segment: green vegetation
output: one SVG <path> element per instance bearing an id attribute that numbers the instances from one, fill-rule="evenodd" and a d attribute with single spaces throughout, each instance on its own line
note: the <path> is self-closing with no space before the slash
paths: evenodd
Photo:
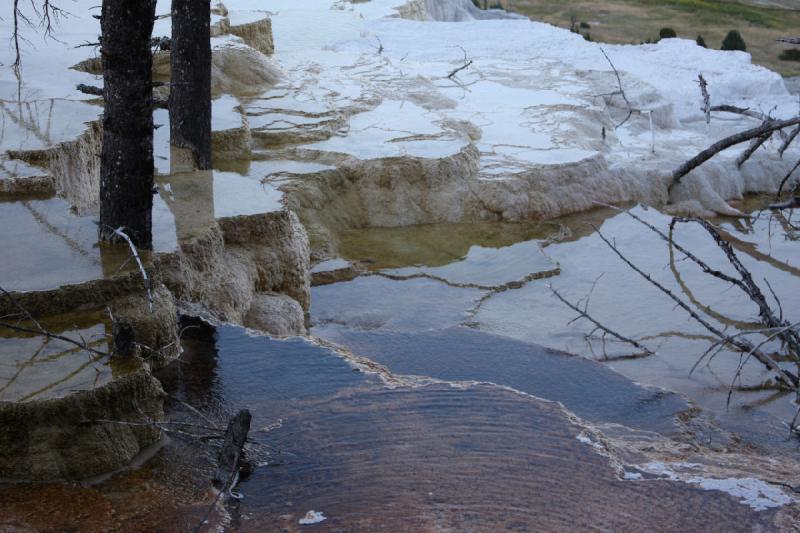
<path id="1" fill-rule="evenodd" d="M 788 49 L 784 51 L 779 55 L 779 59 L 785 61 L 796 61 L 800 62 L 800 48 L 794 48 L 792 49 Z"/>
<path id="2" fill-rule="evenodd" d="M 489 9 L 503 9 L 504 7 L 501 0 L 472 0 L 473 5 L 474 5 L 480 9 L 488 10 Z"/>
<path id="3" fill-rule="evenodd" d="M 738 30 L 730 30 L 724 39 L 721 45 L 721 50 L 730 51 L 746 51 L 747 49 L 746 44 L 744 40 Z"/>
<path id="4" fill-rule="evenodd" d="M 722 16 L 736 18 L 752 24 L 769 28 L 779 26 L 779 17 L 774 11 L 737 2 L 721 0 L 638 0 L 638 3 L 652 5 L 667 6 L 690 13 L 706 16 Z"/>
<path id="5" fill-rule="evenodd" d="M 707 44 L 706 44 L 705 40 L 701 34 L 698 34 L 696 41 L 697 45 L 702 47 L 707 48 Z"/>
<path id="6" fill-rule="evenodd" d="M 674 29 L 667 27 L 664 28 L 661 28 L 660 32 L 659 30 L 659 39 L 672 38 L 677 38 L 677 33 Z"/>
<path id="7" fill-rule="evenodd" d="M 796 0 L 770 0 L 769 5 L 782 5 L 789 9 L 759 5 L 760 0 L 605 0 L 601 2 L 594 0 L 509 0 L 509 6 L 512 10 L 561 27 L 570 28 L 570 21 L 577 21 L 577 32 L 585 33 L 586 29 L 580 28 L 579 21 L 591 21 L 591 40 L 619 44 L 634 44 L 657 41 L 662 28 L 671 28 L 680 36 L 696 36 L 698 46 L 717 47 L 732 28 L 739 31 L 754 62 L 775 70 L 786 76 L 800 76 L 800 61 L 778 59 L 787 47 L 775 41 L 779 38 L 796 35 L 800 30 L 800 11 Z"/>
<path id="8" fill-rule="evenodd" d="M 593 41 L 590 32 L 587 30 L 591 28 L 591 25 L 584 21 L 579 22 L 575 17 L 571 17 L 570 22 L 570 31 L 583 36 L 585 40 L 589 41 Z"/>

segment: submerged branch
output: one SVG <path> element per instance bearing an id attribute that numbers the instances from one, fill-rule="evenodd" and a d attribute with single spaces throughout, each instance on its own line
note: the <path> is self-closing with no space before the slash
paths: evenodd
<path id="1" fill-rule="evenodd" d="M 595 225 L 591 225 L 601 240 L 627 265 L 635 272 L 675 302 L 677 306 L 683 309 L 694 320 L 700 324 L 707 330 L 725 343 L 735 347 L 744 353 L 751 352 L 753 356 L 776 375 L 777 380 L 784 386 L 791 390 L 797 390 L 800 381 L 797 376 L 785 370 L 769 355 L 759 350 L 751 343 L 745 339 L 727 335 L 702 317 L 686 303 L 669 289 L 657 281 L 649 274 L 642 270 L 622 253 Z"/>
<path id="2" fill-rule="evenodd" d="M 629 359 L 652 355 L 655 353 L 635 340 L 624 336 L 605 326 L 589 315 L 586 309 L 583 309 L 565 299 L 552 285 L 548 285 L 548 287 L 555 297 L 559 299 L 563 304 L 579 314 L 579 318 L 584 318 L 590 322 L 598 329 L 622 342 L 629 344 L 633 346 L 642 352 L 641 354 L 634 354 L 627 356 L 619 357 Z"/>

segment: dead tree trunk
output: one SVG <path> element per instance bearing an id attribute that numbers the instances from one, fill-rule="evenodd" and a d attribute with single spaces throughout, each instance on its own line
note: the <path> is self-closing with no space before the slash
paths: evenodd
<path id="1" fill-rule="evenodd" d="M 100 211 L 99 235 L 101 240 L 113 242 L 121 240 L 115 230 L 121 226 L 137 247 L 144 249 L 152 248 L 153 159 L 152 78 L 152 60 L 150 41 L 154 21 L 156 0 L 102 0 L 101 29 L 102 59 L 104 83 L 103 94 L 105 104 L 101 158 Z"/>
<path id="2" fill-rule="evenodd" d="M 243 408 L 229 422 L 224 438 L 223 445 L 219 452 L 218 459 L 218 466 L 213 479 L 214 485 L 222 491 L 230 489 L 236 484 L 240 469 L 243 450 L 251 424 L 251 414 L 249 410 Z"/>
<path id="3" fill-rule="evenodd" d="M 210 0 L 172 0 L 171 84 L 170 103 L 170 123 L 171 145 L 188 150 L 194 167 L 200 170 L 211 169 L 211 56 L 210 33 Z"/>

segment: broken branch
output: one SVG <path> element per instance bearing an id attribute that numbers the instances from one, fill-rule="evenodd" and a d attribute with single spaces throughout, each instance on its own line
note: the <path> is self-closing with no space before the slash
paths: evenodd
<path id="1" fill-rule="evenodd" d="M 466 50 L 460 46 L 459 47 L 464 54 L 464 64 L 450 72 L 447 77 L 447 78 L 451 79 L 459 72 L 471 66 L 474 60 L 468 59 Z"/>
<path id="2" fill-rule="evenodd" d="M 702 74 L 699 74 L 698 78 L 698 82 L 700 87 L 703 98 L 704 104 L 704 113 L 706 118 L 706 122 L 707 126 L 710 126 L 711 117 L 711 113 L 710 96 L 708 90 L 708 84 Z"/>
<path id="3" fill-rule="evenodd" d="M 772 134 L 766 134 L 756 138 L 752 141 L 749 147 L 740 156 L 737 160 L 737 167 L 740 168 L 746 161 L 750 159 L 755 152 L 770 138 Z"/>

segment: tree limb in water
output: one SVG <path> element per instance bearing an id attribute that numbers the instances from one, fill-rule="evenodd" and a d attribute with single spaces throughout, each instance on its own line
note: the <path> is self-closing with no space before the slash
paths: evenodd
<path id="1" fill-rule="evenodd" d="M 628 356 L 623 356 L 618 358 L 630 359 L 649 356 L 654 354 L 654 352 L 633 339 L 624 336 L 605 326 L 589 315 L 586 308 L 583 309 L 565 299 L 552 285 L 547 285 L 551 292 L 564 304 L 571 309 L 579 314 L 579 318 L 584 318 L 591 322 L 595 327 L 617 339 L 622 342 L 629 344 L 641 351 L 641 353 Z"/>
<path id="2" fill-rule="evenodd" d="M 243 408 L 230 421 L 224 435 L 224 442 L 218 456 L 218 466 L 213 479 L 215 486 L 222 491 L 230 490 L 236 482 L 230 482 L 238 476 L 243 449 L 250 427 L 252 417 L 250 411 Z"/>
<path id="3" fill-rule="evenodd" d="M 76 87 L 77 90 L 85 94 L 95 96 L 103 97 L 103 89 L 99 87 L 83 84 L 78 84 Z M 152 100 L 152 104 L 154 108 L 167 109 L 169 108 L 168 101 L 164 99 L 153 97 Z"/>
<path id="4" fill-rule="evenodd" d="M 791 390 L 797 390 L 800 381 L 796 375 L 784 369 L 769 355 L 761 351 L 746 339 L 728 335 L 723 332 L 702 317 L 686 303 L 669 289 L 657 281 L 649 274 L 643 271 L 622 253 L 595 225 L 591 225 L 599 237 L 622 261 L 643 278 L 658 289 L 676 303 L 681 308 L 689 314 L 691 318 L 700 324 L 707 330 L 726 344 L 733 346 L 742 352 L 749 353 L 776 375 L 777 382 Z"/>

